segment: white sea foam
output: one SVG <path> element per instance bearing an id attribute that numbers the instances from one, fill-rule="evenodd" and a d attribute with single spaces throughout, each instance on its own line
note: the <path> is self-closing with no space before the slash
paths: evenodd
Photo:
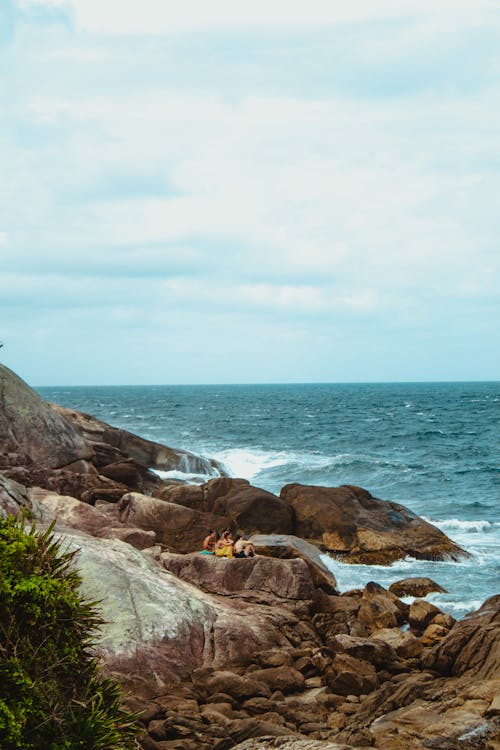
<path id="1" fill-rule="evenodd" d="M 155 469 L 151 469 L 154 473 L 162 479 L 180 480 L 181 481 L 196 484 L 204 484 L 210 477 L 205 474 L 200 474 L 178 471 L 180 470 L 172 470 L 166 471 Z"/>
<path id="2" fill-rule="evenodd" d="M 294 460 L 293 454 L 285 452 L 267 452 L 259 449 L 237 448 L 224 450 L 214 456 L 218 461 L 222 463 L 229 473 L 233 476 L 251 480 L 263 470 L 280 466 L 285 465 Z"/>
<path id="3" fill-rule="evenodd" d="M 422 517 L 428 522 L 439 528 L 441 531 L 454 531 L 470 533 L 480 533 L 490 530 L 496 526 L 500 526 L 499 524 L 486 520 L 461 520 L 457 518 L 438 520 Z"/>

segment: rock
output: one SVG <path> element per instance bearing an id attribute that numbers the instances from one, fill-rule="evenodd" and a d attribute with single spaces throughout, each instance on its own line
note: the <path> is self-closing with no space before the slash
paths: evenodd
<path id="1" fill-rule="evenodd" d="M 409 620 L 410 625 L 416 632 L 422 632 L 430 623 L 436 615 L 440 614 L 441 612 L 438 607 L 422 599 L 417 599 L 410 605 Z"/>
<path id="2" fill-rule="evenodd" d="M 257 662 L 262 668 L 284 666 L 290 666 L 292 663 L 292 657 L 290 652 L 278 651 L 273 649 L 271 650 L 259 652 L 256 656 Z"/>
<path id="3" fill-rule="evenodd" d="M 332 692 L 341 695 L 360 695 L 369 693 L 379 685 L 374 666 L 365 660 L 352 657 L 347 654 L 337 654 L 332 661 L 331 666 L 325 675 L 326 681 Z"/>
<path id="4" fill-rule="evenodd" d="M 265 736 L 272 736 L 276 737 L 289 735 L 289 730 L 273 723 L 264 721 L 256 718 L 250 718 L 233 721 L 226 728 L 227 733 L 234 743 L 239 743 L 247 739 Z"/>
<path id="5" fill-rule="evenodd" d="M 303 675 L 296 669 L 290 666 L 281 666 L 252 671 L 252 679 L 265 683 L 272 690 L 280 690 L 285 694 L 303 689 L 305 681 Z"/>
<path id="6" fill-rule="evenodd" d="M 155 489 L 152 493 L 153 497 L 172 503 L 184 506 L 202 512 L 206 512 L 204 501 L 204 493 L 203 486 L 187 484 L 181 484 L 179 485 L 168 485 Z"/>
<path id="7" fill-rule="evenodd" d="M 430 623 L 426 628 L 420 638 L 420 640 L 423 646 L 432 646 L 436 643 L 440 641 L 449 631 L 448 629 L 436 624 Z"/>
<path id="8" fill-rule="evenodd" d="M 249 697 L 260 696 L 267 698 L 271 697 L 271 691 L 266 683 L 261 682 L 252 677 L 238 675 L 230 671 L 225 670 L 223 671 L 216 671 L 204 677 L 192 676 L 195 684 L 204 688 L 207 694 L 216 693 L 226 693 L 239 701 Z"/>
<path id="9" fill-rule="evenodd" d="M 253 486 L 247 480 L 224 477 L 219 479 L 214 479 L 203 485 L 204 501 L 204 509 L 208 512 L 228 519 L 240 530 L 247 534 L 261 533 L 266 534 L 278 533 L 287 534 L 291 533 L 293 512 L 289 504 L 271 493 Z"/>
<path id="10" fill-rule="evenodd" d="M 334 576 L 322 559 L 322 554 L 316 546 L 296 536 L 281 534 L 255 534 L 251 539 L 258 553 L 274 557 L 287 559 L 294 558 L 301 558 L 307 563 L 310 569 L 314 585 L 328 594 L 337 594 L 336 588 L 337 584 Z"/>
<path id="11" fill-rule="evenodd" d="M 389 592 L 378 584 L 371 582 L 366 585 L 362 595 L 361 605 L 358 612 L 358 621 L 366 628 L 367 632 L 371 634 L 380 629 L 395 627 L 404 623 L 409 609 L 408 605 L 404 605 L 395 595 Z"/>
<path id="12" fill-rule="evenodd" d="M 400 580 L 391 584 L 388 590 L 393 593 L 398 597 L 402 597 L 411 596 L 420 598 L 425 596 L 430 593 L 437 592 L 442 592 L 446 593 L 446 589 L 445 589 L 431 579 L 422 577 L 413 577 Z"/>
<path id="13" fill-rule="evenodd" d="M 83 579 L 82 588 L 84 595 L 93 601 L 100 601 L 104 624 L 98 641 L 97 650 L 104 660 L 107 670 L 116 675 L 126 687 L 133 688 L 136 695 L 150 697 L 153 691 L 165 690 L 165 686 L 187 678 L 192 671 L 205 665 L 215 667 L 248 662 L 262 648 L 291 647 L 283 633 L 292 616 L 269 607 L 266 611 L 223 602 L 176 578 L 133 547 L 118 540 L 98 539 L 69 529 L 64 535 L 64 546 L 79 550 L 76 562 Z"/>
<path id="14" fill-rule="evenodd" d="M 356 750 L 356 748 L 334 742 L 313 740 L 295 736 L 286 735 L 278 738 L 264 737 L 259 737 L 258 740 L 252 739 L 247 740 L 233 747 L 233 750 Z"/>
<path id="15" fill-rule="evenodd" d="M 352 486 L 343 486 L 336 488 L 289 484 L 282 488 L 280 497 L 291 505 L 295 513 L 295 535 L 318 541 L 345 561 L 367 564 L 386 564 L 409 555 L 421 559 L 439 560 L 449 558 L 456 559 L 466 553 L 438 529 L 417 516 L 402 505 L 376 499 L 366 490 Z"/>
<path id="16" fill-rule="evenodd" d="M 470 682 L 473 678 L 490 679 L 500 678 L 500 594 L 490 598 L 476 611 L 465 616 L 463 620 L 457 622 L 444 638 L 423 659 L 425 666 L 444 675 L 468 675 Z"/>
<path id="17" fill-rule="evenodd" d="M 191 552 L 195 550 L 200 550 L 208 529 L 216 525 L 217 519 L 208 514 L 204 514 L 190 508 L 133 492 L 124 494 L 118 504 L 119 518 L 122 523 L 144 529 L 154 531 L 159 542 L 178 552 Z"/>
<path id="18" fill-rule="evenodd" d="M 264 557 L 222 559 L 212 555 L 202 555 L 198 553 L 182 555 L 165 553 L 160 556 L 164 568 L 183 580 L 188 581 L 205 591 L 221 595 L 233 595 L 237 593 L 242 595 L 246 592 L 261 592 L 282 599 L 307 600 L 312 598 L 313 586 L 308 566 L 302 559 L 282 560 Z"/>
<path id="19" fill-rule="evenodd" d="M 423 650 L 423 646 L 419 639 L 412 633 L 408 631 L 403 632 L 398 628 L 385 629 L 377 630 L 372 640 L 382 640 L 393 648 L 398 656 L 403 659 L 407 659 L 419 657 Z"/>
<path id="20" fill-rule="evenodd" d="M 338 635 L 332 640 L 331 647 L 338 653 L 345 653 L 356 658 L 369 662 L 377 668 L 382 668 L 393 663 L 398 661 L 398 657 L 394 648 L 382 639 L 373 639 L 354 637 L 347 635 Z"/>
<path id="21" fill-rule="evenodd" d="M 0 365 L 0 470 L 18 466 L 42 466 L 48 468 L 59 468 L 76 461 L 90 459 L 93 455 L 93 449 L 74 428 L 68 420 L 58 413 L 21 379 L 5 366 Z"/>
<path id="22" fill-rule="evenodd" d="M 24 510 L 28 511 L 31 510 L 31 501 L 27 489 L 23 485 L 0 474 L 0 517 L 5 518 L 10 515 L 17 515 Z"/>
<path id="23" fill-rule="evenodd" d="M 51 408 L 70 422 L 74 427 L 94 449 L 95 453 L 102 457 L 102 465 L 108 465 L 116 461 L 121 461 L 124 457 L 133 459 L 144 467 L 157 469 L 166 471 L 175 470 L 186 473 L 217 476 L 224 476 L 226 473 L 222 465 L 214 459 L 207 458 L 185 451 L 168 447 L 145 439 L 121 429 L 114 427 L 99 420 L 92 416 L 53 404 Z M 153 484 L 159 485 L 160 481 Z"/>

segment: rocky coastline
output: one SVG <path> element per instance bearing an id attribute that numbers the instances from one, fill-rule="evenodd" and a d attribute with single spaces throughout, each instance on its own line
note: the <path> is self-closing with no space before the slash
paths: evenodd
<path id="1" fill-rule="evenodd" d="M 139 745 L 146 750 L 266 750 L 342 750 L 373 747 L 385 750 L 500 748 L 500 594 L 458 622 L 424 598 L 440 585 L 428 579 L 395 580 L 388 590 L 369 580 L 363 588 L 341 593 L 321 554 L 328 553 L 345 563 L 387 564 L 408 555 L 422 559 L 457 559 L 467 554 L 440 531 L 396 502 L 377 499 L 360 486 L 313 487 L 297 484 L 285 485 L 278 496 L 229 476 L 216 461 L 147 441 L 86 415 L 48 403 L 7 368 L 0 366 L 0 516 L 28 510 L 42 527 L 53 521 L 68 547 L 77 550 L 85 595 L 101 601 L 105 625 L 97 649 L 105 670 L 119 680 L 128 693 L 127 706 L 139 713 L 142 732 Z M 229 527 L 251 536 L 259 555 L 252 559 L 218 559 L 198 554 L 207 529 Z M 201 486 L 163 480 L 152 469 L 165 470 L 185 468 L 214 477 Z"/>

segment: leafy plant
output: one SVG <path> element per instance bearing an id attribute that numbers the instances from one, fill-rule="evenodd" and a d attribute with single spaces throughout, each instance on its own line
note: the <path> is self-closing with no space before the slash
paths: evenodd
<path id="1" fill-rule="evenodd" d="M 54 536 L 53 525 L 46 531 L 37 531 L 34 525 L 25 530 L 25 518 L 0 519 L 0 750 L 129 750 L 137 747 L 135 739 L 136 731 L 134 716 L 123 710 L 121 690 L 113 681 L 100 675 L 98 661 L 90 654 L 95 632 L 103 624 L 94 602 L 85 601 L 79 593 L 80 577 L 74 565 L 74 552 L 63 552 L 60 543 Z"/>

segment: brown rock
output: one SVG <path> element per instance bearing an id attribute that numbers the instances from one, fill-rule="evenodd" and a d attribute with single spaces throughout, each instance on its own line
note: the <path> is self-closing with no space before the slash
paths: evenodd
<path id="1" fill-rule="evenodd" d="M 423 646 L 432 646 L 441 640 L 449 631 L 448 629 L 436 624 L 430 623 L 424 631 L 420 639 Z"/>
<path id="2" fill-rule="evenodd" d="M 438 607 L 422 599 L 417 599 L 410 605 L 409 622 L 411 627 L 418 632 L 422 632 L 433 619 L 437 615 L 441 613 Z"/>
<path id="3" fill-rule="evenodd" d="M 425 656 L 423 660 L 426 667 L 436 670 L 445 675 L 461 675 L 466 674 L 471 678 L 492 679 L 500 677 L 500 594 L 490 598 L 475 612 L 469 614 L 462 620 L 456 623 L 444 638 Z"/>
<path id="4" fill-rule="evenodd" d="M 421 559 L 432 559 L 457 558 L 465 553 L 438 529 L 417 516 L 403 506 L 392 502 L 378 500 L 365 490 L 352 486 L 344 486 L 336 488 L 307 486 L 291 483 L 282 488 L 280 497 L 293 507 L 295 514 L 295 535 L 319 541 L 336 555 L 352 562 L 375 564 L 386 564 L 409 555 Z"/>
<path id="5" fill-rule="evenodd" d="M 331 646 L 337 653 L 345 653 L 356 658 L 369 662 L 377 668 L 381 668 L 398 661 L 398 657 L 394 648 L 386 642 L 380 639 L 373 638 L 373 639 L 354 637 L 347 635 L 338 635 L 333 640 Z"/>
<path id="6" fill-rule="evenodd" d="M 126 524 L 155 532 L 159 542 L 179 552 L 190 552 L 201 549 L 203 541 L 208 529 L 215 526 L 213 517 L 207 515 L 183 506 L 161 500 L 134 492 L 124 494 L 118 504 L 119 516 L 121 522 Z"/>
<path id="7" fill-rule="evenodd" d="M 268 698 L 271 696 L 271 691 L 267 684 L 246 676 L 241 676 L 229 671 L 215 671 L 203 679 L 195 678 L 195 684 L 202 686 L 209 693 L 226 693 L 240 701 L 246 698 L 257 696 L 262 696 Z"/>
<path id="8" fill-rule="evenodd" d="M 277 533 L 290 534 L 292 530 L 292 519 L 293 513 L 289 504 L 271 493 L 253 486 L 247 480 L 223 477 L 209 481 L 203 486 L 204 504 L 206 511 L 228 519 L 239 529 L 250 535 L 258 533 L 269 534 Z"/>
<path id="9" fill-rule="evenodd" d="M 377 630 L 372 640 L 382 640 L 392 647 L 400 658 L 405 659 L 415 658 L 420 656 L 423 650 L 423 646 L 419 639 L 412 633 L 408 631 L 403 632 L 398 628 L 385 629 Z"/>
<path id="10" fill-rule="evenodd" d="M 252 672 L 252 679 L 266 684 L 273 690 L 280 690 L 285 694 L 303 689 L 305 680 L 303 675 L 295 668 L 288 666 L 281 666 L 279 667 L 273 667 Z"/>
<path id="11" fill-rule="evenodd" d="M 63 467 L 76 461 L 89 459 L 94 455 L 91 447 L 74 428 L 68 420 L 58 413 L 21 379 L 5 366 L 0 365 L 0 470 L 19 465 L 29 467 L 34 465 L 49 468 Z"/>
<path id="12" fill-rule="evenodd" d="M 322 592 L 326 594 L 337 594 L 335 577 L 323 561 L 321 553 L 317 546 L 295 536 L 282 534 L 259 534 L 252 536 L 252 541 L 258 553 L 263 555 L 287 559 L 294 558 L 301 558 L 307 563 L 310 569 L 314 585 Z"/>
<path id="13" fill-rule="evenodd" d="M 352 657 L 347 654 L 337 654 L 332 661 L 331 666 L 325 675 L 325 679 L 330 689 L 335 693 L 341 695 L 360 695 L 369 693 L 377 687 L 379 683 L 373 665 L 366 661 Z"/>
<path id="14" fill-rule="evenodd" d="M 430 578 L 418 577 L 411 577 L 392 583 L 389 587 L 389 591 L 393 593 L 398 597 L 412 596 L 421 598 L 432 592 L 446 592 L 446 590 Z"/>
<path id="15" fill-rule="evenodd" d="M 203 590 L 221 595 L 232 595 L 247 592 L 261 592 L 276 598 L 301 601 L 312 599 L 313 587 L 308 566 L 302 559 L 282 560 L 264 557 L 222 559 L 212 555 L 202 555 L 198 553 L 183 555 L 164 553 L 161 557 L 162 565 L 172 573 L 183 580 L 193 583 Z"/>

